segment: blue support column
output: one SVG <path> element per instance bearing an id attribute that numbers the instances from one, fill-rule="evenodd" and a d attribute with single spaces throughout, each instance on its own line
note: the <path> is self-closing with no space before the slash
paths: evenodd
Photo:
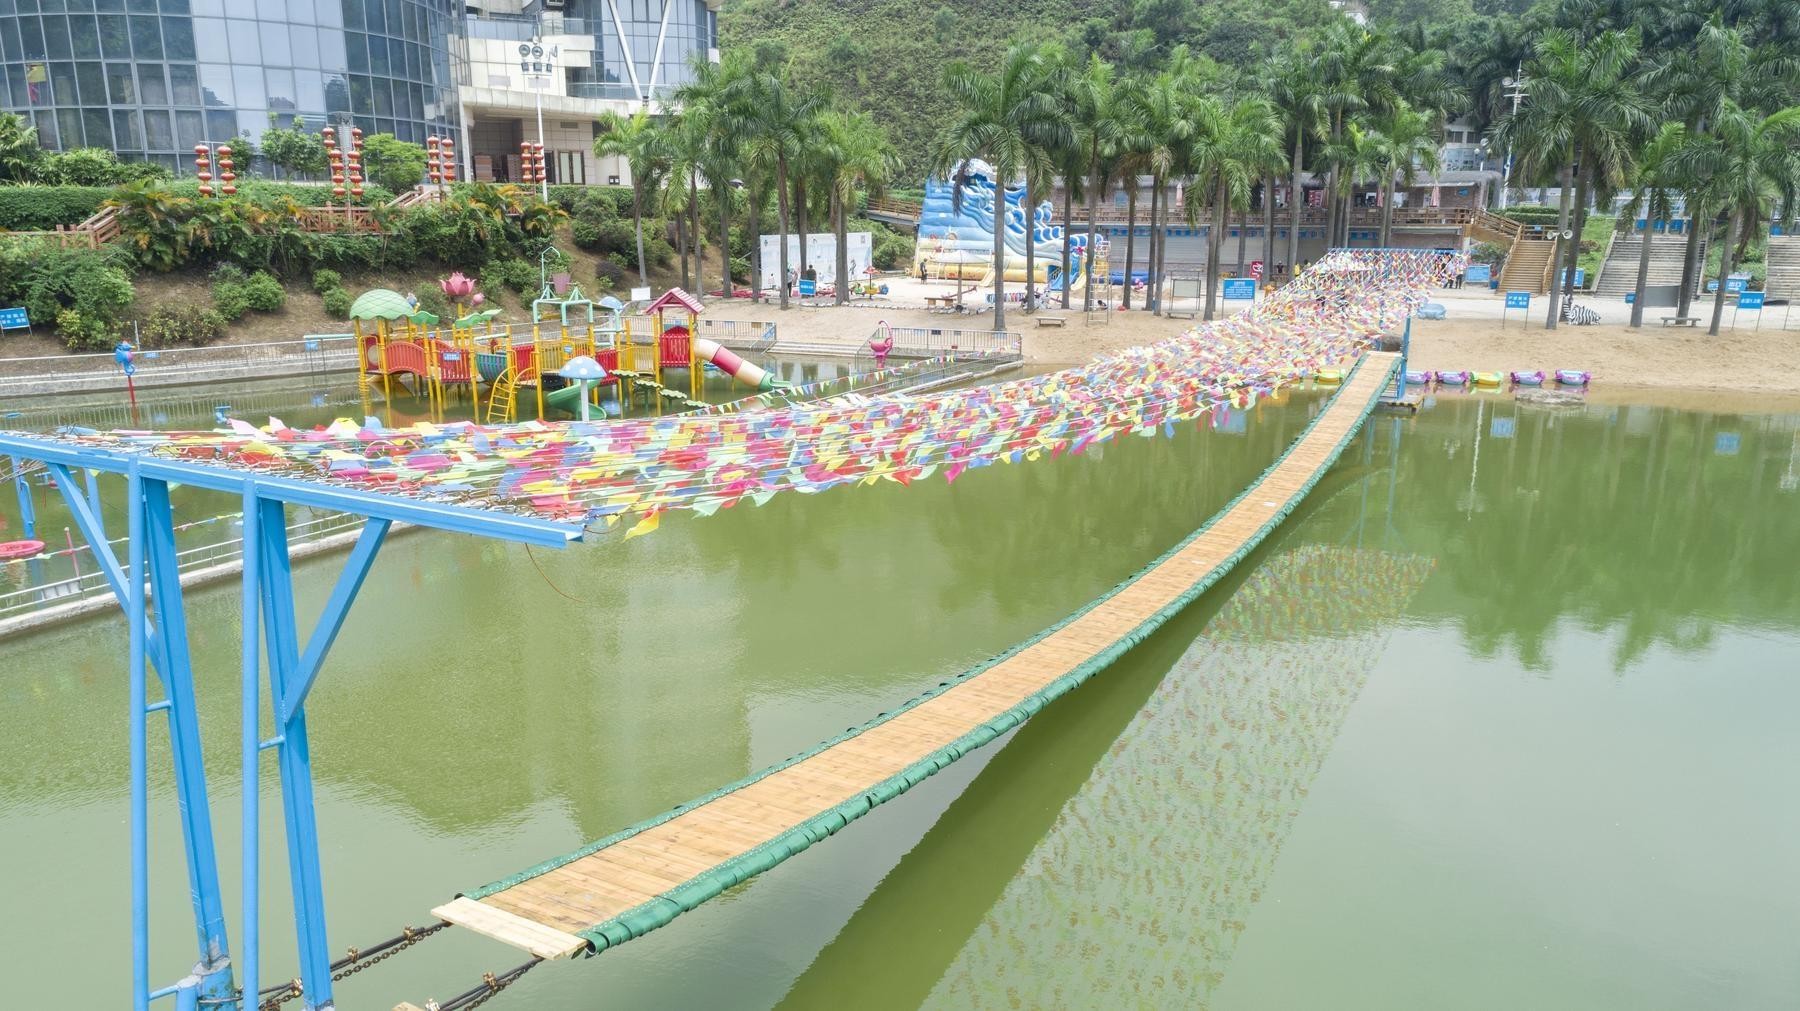
<path id="1" fill-rule="evenodd" d="M 36 539 L 36 526 L 35 505 L 29 481 L 21 471 L 22 461 L 15 457 L 11 461 L 15 487 L 20 509 L 22 531 L 24 539 Z"/>
<path id="2" fill-rule="evenodd" d="M 233 993 L 226 929 L 205 778 L 191 662 L 168 484 L 161 480 L 141 480 L 143 525 L 148 551 L 148 568 L 158 628 L 155 661 L 165 693 L 179 810 L 184 836 L 199 951 L 195 974 L 201 978 L 201 996 L 208 999 L 229 999 Z"/>
<path id="3" fill-rule="evenodd" d="M 130 582 L 114 586 L 121 595 L 128 622 L 128 722 L 129 733 L 131 916 L 132 944 L 132 1005 L 135 1011 L 146 1011 L 149 1001 L 147 828 L 147 745 L 146 710 L 148 622 L 145 607 L 145 543 L 143 535 L 141 480 L 134 460 L 127 474 L 128 555 L 130 562 Z"/>
<path id="4" fill-rule="evenodd" d="M 255 480 L 247 481 L 242 498 L 241 542 L 242 546 L 242 666 L 241 670 L 242 718 L 241 758 L 242 764 L 242 917 L 239 958 L 241 986 L 245 995 L 242 1011 L 253 1011 L 259 990 L 260 948 L 260 710 L 259 698 L 260 654 L 259 631 L 260 609 L 260 549 L 258 500 Z"/>
<path id="5" fill-rule="evenodd" d="M 316 817 L 304 707 L 303 703 L 277 720 L 278 755 L 300 972 L 307 1010 L 333 1007 L 329 946 L 327 941 Z M 300 665 L 300 650 L 295 615 L 284 503 L 259 499 L 260 577 L 271 699 L 282 699 Z"/>
<path id="6" fill-rule="evenodd" d="M 85 474 L 85 478 L 89 504 L 102 538 L 105 538 L 104 520 L 97 471 L 87 470 Z"/>

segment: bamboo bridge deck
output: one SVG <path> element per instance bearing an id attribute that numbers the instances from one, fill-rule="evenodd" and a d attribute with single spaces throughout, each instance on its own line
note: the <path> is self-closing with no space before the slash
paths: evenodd
<path id="1" fill-rule="evenodd" d="M 1213 584 L 1275 528 L 1333 464 L 1387 389 L 1399 362 L 1393 354 L 1369 353 L 1293 445 L 1255 483 L 1193 535 L 1150 566 L 1075 615 L 1025 644 L 806 754 L 576 851 L 464 895 L 432 911 L 444 920 L 516 946 L 541 958 L 558 958 L 617 945 L 649 931 L 799 852 L 972 750 L 993 740 L 1103 668 Z"/>

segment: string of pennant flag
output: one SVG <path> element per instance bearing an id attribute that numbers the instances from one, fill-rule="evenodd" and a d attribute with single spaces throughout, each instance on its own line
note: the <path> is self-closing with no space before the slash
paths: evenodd
<path id="1" fill-rule="evenodd" d="M 63 430 L 61 438 L 266 471 L 397 494 L 583 522 L 594 530 L 622 530 L 627 538 L 652 531 L 673 510 L 709 515 L 747 501 L 758 505 L 783 492 L 814 494 L 839 486 L 918 482 L 939 476 L 952 483 L 972 469 L 1076 454 L 1123 435 L 1165 436 L 1221 407 L 1244 408 L 1288 385 L 1353 357 L 1423 302 L 1426 290 L 1460 274 L 1464 256 L 1430 251 L 1336 250 L 1245 312 L 1199 326 L 1180 336 L 1044 375 L 925 395 L 855 395 L 796 405 L 772 396 L 739 403 L 734 409 L 649 418 L 493 426 L 465 423 L 390 428 L 345 419 L 310 430 L 293 429 L 274 419 L 260 427 L 236 419 L 218 430 L 173 432 Z"/>

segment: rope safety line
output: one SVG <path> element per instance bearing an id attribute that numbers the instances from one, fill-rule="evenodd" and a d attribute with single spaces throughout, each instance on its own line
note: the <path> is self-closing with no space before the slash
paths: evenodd
<path id="1" fill-rule="evenodd" d="M 381 962 L 450 926 L 447 921 L 441 921 L 425 928 L 404 927 L 401 933 L 365 949 L 350 947 L 345 956 L 330 965 L 332 982 L 337 982 Z M 262 989 L 257 995 L 259 999 L 258 1011 L 272 1011 L 304 994 L 303 980 L 296 978 L 286 983 Z"/>

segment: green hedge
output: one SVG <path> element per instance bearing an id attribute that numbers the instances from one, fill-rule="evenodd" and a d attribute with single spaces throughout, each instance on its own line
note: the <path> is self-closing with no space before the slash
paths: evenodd
<path id="1" fill-rule="evenodd" d="M 109 187 L 26 185 L 0 185 L 0 229 L 15 231 L 51 230 L 60 225 L 75 225 L 92 215 L 112 191 Z"/>
<path id="2" fill-rule="evenodd" d="M 261 201 L 287 196 L 304 206 L 321 206 L 332 200 L 330 184 L 308 184 L 239 179 L 237 196 L 257 201 Z M 373 183 L 365 183 L 365 193 L 358 203 L 367 206 L 387 203 L 394 199 L 395 193 L 381 186 Z M 171 180 L 167 185 L 177 195 L 192 197 L 198 194 L 198 181 L 191 178 Z"/>

